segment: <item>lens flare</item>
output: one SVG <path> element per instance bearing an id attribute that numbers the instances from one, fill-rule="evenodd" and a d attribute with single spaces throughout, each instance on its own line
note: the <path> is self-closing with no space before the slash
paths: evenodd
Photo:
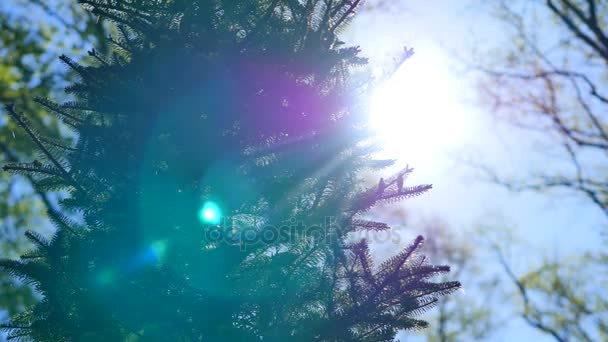
<path id="1" fill-rule="evenodd" d="M 166 253 L 167 246 L 167 242 L 164 240 L 159 240 L 152 243 L 149 248 L 149 252 L 154 262 L 162 262 Z"/>
<path id="2" fill-rule="evenodd" d="M 377 87 L 370 101 L 370 126 L 377 134 L 387 157 L 392 158 L 404 159 L 420 168 L 426 165 L 437 165 L 438 155 L 450 152 L 463 143 L 472 124 L 470 110 L 463 102 L 462 82 L 451 71 L 449 62 L 442 52 L 430 46 L 420 50 L 410 59 L 406 60 L 396 73 L 388 80 Z"/>
<path id="3" fill-rule="evenodd" d="M 98 273 L 96 277 L 97 283 L 99 286 L 103 286 L 104 287 L 113 285 L 116 281 L 116 272 L 113 270 L 109 268 L 105 268 Z"/>
<path id="4" fill-rule="evenodd" d="M 221 211 L 218 205 L 212 201 L 208 201 L 203 204 L 201 209 L 199 210 L 198 215 L 200 222 L 207 224 L 216 224 L 220 223 L 221 217 Z"/>

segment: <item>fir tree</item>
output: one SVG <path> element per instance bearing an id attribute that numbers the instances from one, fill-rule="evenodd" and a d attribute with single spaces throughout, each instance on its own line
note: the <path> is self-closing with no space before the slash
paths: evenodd
<path id="1" fill-rule="evenodd" d="M 93 14 L 116 25 L 118 36 L 109 38 L 114 52 L 108 57 L 91 50 L 91 61 L 84 67 L 63 56 L 62 60 L 80 76 L 80 81 L 65 89 L 77 100 L 60 105 L 44 99 L 38 102 L 74 129 L 79 139 L 69 147 L 42 136 L 32 128 L 19 108 L 7 107 L 14 121 L 22 127 L 45 157 L 36 164 L 8 164 L 4 170 L 31 174 L 40 190 L 66 189 L 71 195 L 60 204 L 66 210 L 81 213 L 82 221 L 54 215 L 57 231 L 49 241 L 31 232 L 27 235 L 38 247 L 18 260 L 2 260 L 1 267 L 32 284 L 45 298 L 5 326 L 12 338 L 28 338 L 39 341 L 199 341 L 260 340 L 391 341 L 399 329 L 423 328 L 427 323 L 414 317 L 436 304 L 436 297 L 458 289 L 458 282 L 433 283 L 429 278 L 449 270 L 448 266 L 431 266 L 419 252 L 421 236 L 411 246 L 375 267 L 366 240 L 352 239 L 353 232 L 389 230 L 386 224 L 367 220 L 366 212 L 377 204 L 416 196 L 430 189 L 430 185 L 406 186 L 402 183 L 410 168 L 382 181 L 382 186 L 365 187 L 360 171 L 387 167 L 392 161 L 373 160 L 374 146 L 365 125 L 365 88 L 349 79 L 350 68 L 366 63 L 356 47 L 346 47 L 336 36 L 351 19 L 360 1 L 220 0 L 80 0 Z"/>

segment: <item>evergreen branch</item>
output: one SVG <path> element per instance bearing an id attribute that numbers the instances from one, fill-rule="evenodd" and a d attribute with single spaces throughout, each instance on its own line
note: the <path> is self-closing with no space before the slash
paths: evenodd
<path id="1" fill-rule="evenodd" d="M 26 337 L 30 335 L 30 333 L 28 332 L 23 332 L 21 333 L 12 333 L 8 336 L 7 337 L 7 341 L 11 341 L 16 339 L 21 340 L 22 337 Z M 19 329 L 21 329 L 20 327 Z M 30 328 L 31 330 L 31 327 Z"/>
<path id="2" fill-rule="evenodd" d="M 9 105 L 7 108 L 9 113 L 17 122 L 27 133 L 33 141 L 44 154 L 55 166 L 66 180 L 70 181 L 78 190 L 84 193 L 84 189 L 81 188 L 80 185 L 74 182 L 70 174 L 63 167 L 59 162 L 50 152 L 38 138 L 36 134 L 32 130 L 15 110 L 13 105 Z"/>
<path id="3" fill-rule="evenodd" d="M 136 43 L 138 39 L 136 35 L 132 35 L 135 37 L 131 38 L 132 34 L 130 34 L 130 28 L 125 24 L 118 24 L 117 27 L 120 34 L 122 38 L 127 45 L 128 46 L 133 48 L 130 49 L 134 49 L 137 48 Z M 132 51 L 128 49 L 127 49 L 126 51 Z"/>
<path id="4" fill-rule="evenodd" d="M 344 21 L 348 16 L 350 16 L 359 5 L 361 1 L 362 0 L 353 0 L 350 5 L 349 3 L 349 7 L 347 10 L 329 30 L 330 33 L 333 33 Z"/>
<path id="5" fill-rule="evenodd" d="M 118 26 L 122 24 L 126 25 L 135 30 L 138 30 L 142 35 L 147 32 L 153 32 L 155 31 L 149 22 L 147 22 L 144 20 L 136 20 L 139 18 L 131 18 L 127 15 L 120 15 L 124 13 L 117 13 L 115 14 L 110 11 L 102 9 L 98 7 L 94 7 L 91 11 L 94 15 L 102 16 L 107 18 L 115 22 Z"/>
<path id="6" fill-rule="evenodd" d="M 43 254 L 38 253 L 35 251 L 31 252 L 27 252 L 19 257 L 22 260 L 37 259 L 43 258 L 47 257 Z"/>
<path id="7" fill-rule="evenodd" d="M 378 186 L 370 188 L 358 196 L 360 197 L 355 202 L 352 210 L 351 217 L 364 212 L 372 208 L 378 201 L 388 202 L 392 202 L 417 196 L 431 189 L 433 185 L 422 185 L 404 188 L 403 185 L 407 176 L 413 172 L 413 168 L 407 167 L 386 181 L 382 177 Z M 397 190 L 392 190 L 387 193 L 384 191 L 396 186 Z"/>
<path id="8" fill-rule="evenodd" d="M 44 249 L 48 248 L 48 241 L 43 237 L 39 234 L 30 230 L 25 231 L 25 236 L 31 241 L 35 244 Z"/>
<path id="9" fill-rule="evenodd" d="M 40 137 L 40 140 L 44 143 L 51 146 L 61 149 L 73 152 L 77 150 L 76 149 L 72 147 L 66 146 L 56 141 L 54 141 L 50 139 L 42 137 Z"/>
<path id="10" fill-rule="evenodd" d="M 416 250 L 420 247 L 424 240 L 423 236 L 418 236 L 413 243 L 406 248 L 401 252 L 395 256 L 391 257 L 380 265 L 380 274 L 384 276 L 383 285 L 385 285 L 390 279 L 390 275 L 398 271 Z"/>
<path id="11" fill-rule="evenodd" d="M 27 173 L 26 172 L 25 176 L 33 187 L 35 191 L 41 199 L 47 210 L 47 214 L 51 219 L 55 219 L 57 222 L 61 221 L 60 214 L 56 210 L 48 197 L 47 193 L 40 190 L 37 185 L 38 181 L 33 178 L 31 174 Z M 16 155 L 9 150 L 8 147 L 1 143 L 0 144 L 0 150 L 2 150 L 8 160 L 12 162 L 20 162 Z M 76 235 L 77 235 L 75 231 L 70 227 L 66 227 L 67 230 Z M 8 165 L 4 165 L 2 169 L 7 170 Z M 54 174 L 52 175 L 61 176 L 58 174 Z M 40 172 L 39 170 L 34 172 Z"/>
<path id="12" fill-rule="evenodd" d="M 410 246 L 400 253 L 386 261 L 380 266 L 380 270 L 377 275 L 381 281 L 375 288 L 374 292 L 368 295 L 365 303 L 357 307 L 354 311 L 367 310 L 375 303 L 382 291 L 386 288 L 388 284 L 398 279 L 397 277 L 393 277 L 401 268 L 403 265 L 409 258 L 420 246 L 423 241 L 422 236 L 418 236 L 414 242 Z"/>
<path id="13" fill-rule="evenodd" d="M 48 100 L 41 97 L 36 97 L 35 96 L 34 101 L 35 102 L 57 114 L 60 116 L 67 118 L 72 121 L 76 123 L 81 124 L 82 120 L 70 114 L 63 110 L 62 110 L 60 106 Z M 69 121 L 65 122 L 69 124 L 72 126 L 76 127 L 77 126 Z"/>
<path id="14" fill-rule="evenodd" d="M 27 263 L 27 264 L 17 260 L 5 259 L 0 259 L 0 269 L 4 269 L 7 273 L 14 277 L 21 279 L 36 278 L 34 276 L 36 272 L 34 263 Z"/>
<path id="15" fill-rule="evenodd" d="M 432 184 L 428 184 L 424 185 L 420 185 L 409 187 L 403 188 L 402 190 L 384 194 L 384 195 L 377 199 L 377 201 L 388 202 L 393 202 L 408 198 L 416 197 L 426 192 L 432 188 Z"/>
<path id="16" fill-rule="evenodd" d="M 32 329 L 32 327 L 30 326 L 23 326 L 8 324 L 0 324 L 0 329 Z"/>
<path id="17" fill-rule="evenodd" d="M 424 313 L 429 309 L 438 304 L 438 299 L 436 298 L 432 298 L 427 301 L 424 302 L 420 305 L 414 308 L 413 309 L 408 307 L 403 309 L 402 310 L 401 315 L 403 315 L 407 312 L 409 314 L 416 315 L 420 315 Z"/>
<path id="18" fill-rule="evenodd" d="M 419 279 L 423 279 L 442 273 L 446 273 L 450 271 L 450 267 L 448 266 L 418 265 L 415 268 L 406 270 L 399 275 L 399 278 L 403 279 L 404 278 L 408 278 L 413 277 Z"/>
<path id="19" fill-rule="evenodd" d="M 106 39 L 112 44 L 116 46 L 117 48 L 121 49 L 125 52 L 131 54 L 132 52 L 126 45 L 119 41 L 115 39 L 111 36 L 108 36 Z M 116 59 L 118 58 L 113 58 Z"/>
<path id="20" fill-rule="evenodd" d="M 72 233 L 78 235 L 69 225 L 65 224 L 61 218 L 61 214 L 54 208 L 46 193 L 39 189 L 39 181 L 35 180 L 30 174 L 25 174 L 26 177 L 32 185 L 34 189 L 41 199 L 45 205 L 47 214 L 49 218 L 57 223 L 62 223 L 59 225 L 66 229 Z M 23 171 L 30 172 L 45 173 L 53 176 L 57 176 L 61 177 L 61 174 L 56 172 L 52 172 L 38 168 L 32 168 L 23 166 L 15 165 L 6 165 L 2 167 L 6 171 Z"/>
<path id="21" fill-rule="evenodd" d="M 98 54 L 95 48 L 92 48 L 89 52 L 88 50 L 88 55 L 98 61 L 102 66 L 109 67 L 110 65 L 105 59 L 98 55 Z"/>
<path id="22" fill-rule="evenodd" d="M 247 38 L 244 43 L 246 46 L 249 41 L 249 39 L 253 39 L 254 36 L 259 30 L 263 25 L 262 24 L 268 21 L 274 10 L 277 6 L 279 4 L 280 0 L 273 0 L 273 2 L 269 5 L 264 14 L 260 19 L 253 27 Z"/>
<path id="23" fill-rule="evenodd" d="M 17 171 L 21 172 L 40 173 L 55 176 L 62 176 L 62 174 L 54 169 L 50 168 L 46 169 L 39 167 L 34 166 L 31 164 L 9 164 L 2 167 L 3 170 L 9 172 Z"/>
<path id="24" fill-rule="evenodd" d="M 92 81 L 96 81 L 94 76 L 89 72 L 88 68 L 84 67 L 67 56 L 66 55 L 62 55 L 58 58 L 65 64 L 79 75 L 85 79 Z"/>
<path id="25" fill-rule="evenodd" d="M 318 251 L 320 244 L 314 244 L 303 256 L 302 255 L 296 263 L 292 265 L 290 270 L 286 277 L 286 279 L 290 279 L 292 276 L 300 266 L 304 264 L 314 253 Z"/>
<path id="26" fill-rule="evenodd" d="M 449 282 L 438 283 L 440 284 L 428 283 L 423 285 L 431 285 L 429 290 L 418 294 L 410 298 L 416 299 L 420 299 L 430 295 L 446 295 L 451 293 L 457 290 L 462 286 L 460 282 L 456 281 L 447 281 Z"/>
<path id="27" fill-rule="evenodd" d="M 94 109 L 89 106 L 85 103 L 73 101 L 68 101 L 63 104 L 63 105 L 66 109 L 67 108 L 78 110 L 89 111 L 94 111 Z"/>
<path id="28" fill-rule="evenodd" d="M 353 221 L 353 225 L 358 229 L 356 230 L 375 231 L 384 231 L 390 229 L 390 228 L 386 223 L 367 220 L 364 220 L 358 219 Z"/>
<path id="29" fill-rule="evenodd" d="M 363 271 L 363 278 L 367 283 L 375 288 L 377 287 L 375 280 L 372 273 L 372 267 L 373 263 L 370 255 L 368 245 L 366 240 L 362 239 L 361 241 L 354 246 L 353 251 L 358 259 Z"/>
<path id="30" fill-rule="evenodd" d="M 114 4 L 108 2 L 101 4 L 95 1 L 87 0 L 79 0 L 79 2 L 83 4 L 87 4 L 95 8 L 103 7 L 108 10 L 118 11 L 119 12 L 123 12 L 130 15 L 139 16 L 150 18 L 151 14 L 139 11 L 135 8 L 126 7 L 124 2 L 118 2 Z"/>

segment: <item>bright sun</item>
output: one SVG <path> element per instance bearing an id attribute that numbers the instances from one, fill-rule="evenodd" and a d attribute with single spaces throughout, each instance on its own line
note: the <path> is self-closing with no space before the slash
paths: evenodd
<path id="1" fill-rule="evenodd" d="M 441 57 L 441 51 L 419 51 L 406 61 L 392 77 L 377 88 L 371 100 L 370 117 L 370 125 L 378 134 L 384 150 L 388 156 L 405 160 L 409 163 L 427 163 L 441 153 L 447 152 L 458 144 L 463 136 L 463 132 L 466 127 L 464 109 L 459 98 L 457 81 L 448 69 L 447 64 Z"/>

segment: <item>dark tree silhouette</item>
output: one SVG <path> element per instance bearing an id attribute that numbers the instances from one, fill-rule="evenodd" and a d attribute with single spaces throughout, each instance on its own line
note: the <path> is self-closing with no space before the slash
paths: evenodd
<path id="1" fill-rule="evenodd" d="M 95 16 L 113 22 L 121 36 L 109 38 L 115 49 L 109 57 L 92 50 L 90 65 L 82 66 L 63 56 L 62 60 L 79 75 L 81 80 L 66 89 L 78 99 L 61 105 L 42 99 L 39 103 L 58 116 L 79 135 L 74 145 L 67 146 L 42 136 L 28 124 L 27 116 L 16 106 L 6 108 L 45 157 L 36 163 L 7 165 L 3 169 L 33 175 L 40 190 L 60 188 L 71 192 L 61 207 L 82 214 L 82 221 L 56 215 L 57 233 L 48 241 L 32 232 L 27 235 L 38 247 L 18 260 L 2 260 L 1 267 L 33 284 L 45 299 L 7 324 L 10 338 L 27 337 L 39 341 L 194 340 L 344 340 L 391 341 L 397 330 L 424 327 L 426 323 L 413 317 L 434 305 L 438 296 L 457 290 L 459 282 L 430 282 L 431 276 L 449 271 L 448 266 L 430 266 L 418 252 L 422 238 L 380 265 L 374 266 L 366 241 L 353 240 L 349 234 L 358 230 L 387 230 L 387 224 L 367 220 L 365 213 L 377 203 L 394 201 L 422 194 L 432 186 L 402 186 L 401 181 L 413 170 L 407 169 L 382 181 L 382 187 L 364 188 L 360 170 L 384 168 L 392 162 L 373 160 L 374 147 L 364 124 L 365 87 L 349 80 L 350 67 L 366 63 L 356 47 L 345 47 L 336 35 L 348 23 L 360 1 L 309 1 L 133 0 L 129 1 L 81 0 Z"/>

